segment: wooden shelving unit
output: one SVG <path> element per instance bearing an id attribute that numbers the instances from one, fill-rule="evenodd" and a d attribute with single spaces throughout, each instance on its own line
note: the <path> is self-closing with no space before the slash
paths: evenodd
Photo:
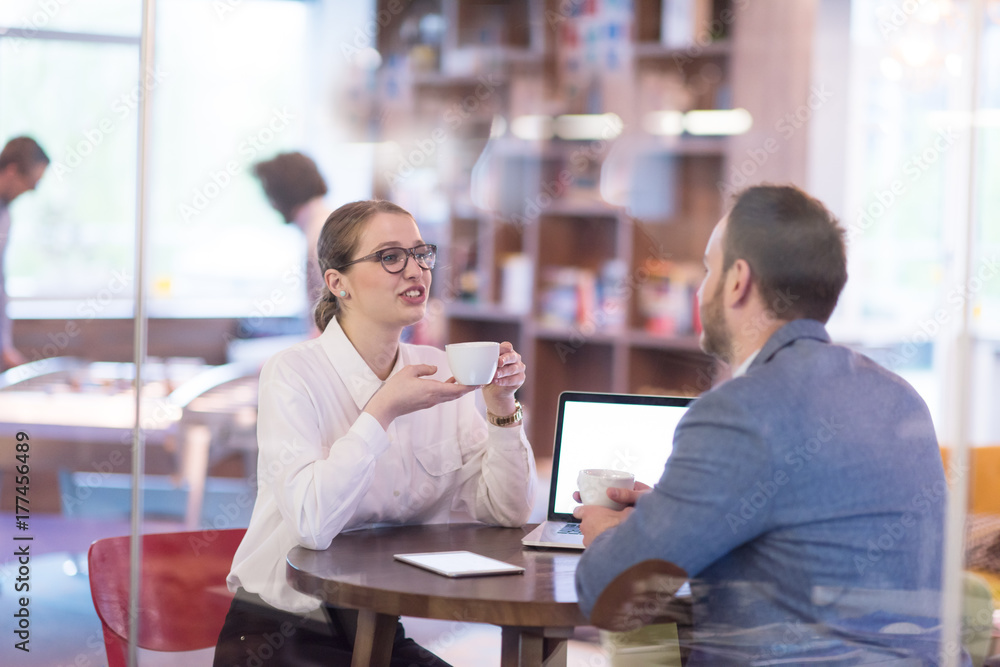
<path id="1" fill-rule="evenodd" d="M 808 83 L 762 95 L 750 78 L 755 67 L 774 67 L 776 56 L 789 59 L 788 46 L 761 41 L 758 26 L 770 21 L 808 20 L 793 0 L 735 6 L 731 0 L 636 0 L 627 14 L 618 3 L 564 3 L 554 0 L 464 3 L 457 0 L 413 0 L 382 30 L 378 40 L 384 63 L 377 88 L 382 139 L 399 142 L 404 154 L 441 127 L 448 137 L 420 159 L 433 172 L 450 211 L 438 230 L 442 255 L 432 291 L 443 302 L 446 322 L 441 343 L 483 339 L 512 341 L 528 365 L 528 379 L 520 391 L 536 454 L 550 455 L 556 398 L 564 390 L 697 394 L 709 388 L 720 369 L 699 349 L 693 292 L 707 239 L 724 212 L 725 180 L 749 146 L 766 138 L 772 109 L 807 99 Z M 743 137 L 649 134 L 642 123 L 650 112 L 746 108 L 754 119 L 753 130 Z M 513 125 L 520 118 L 614 113 L 625 128 L 620 135 L 589 139 L 517 138 Z M 699 2 L 711 18 L 711 36 L 682 49 L 661 41 L 661 15 L 667 2 Z M 512 298 L 505 286 L 505 265 L 513 257 L 529 269 L 530 305 Z M 782 157 L 765 170 L 769 180 L 800 180 L 804 161 Z M 407 189 L 377 176 L 376 193 L 392 200 L 413 196 Z M 414 26 L 442 24 L 444 33 L 424 44 Z M 804 132 L 784 146 L 792 156 L 801 155 Z M 666 318 L 650 316 L 668 298 L 675 298 Z M 809 39 L 796 41 L 800 69 Z"/>

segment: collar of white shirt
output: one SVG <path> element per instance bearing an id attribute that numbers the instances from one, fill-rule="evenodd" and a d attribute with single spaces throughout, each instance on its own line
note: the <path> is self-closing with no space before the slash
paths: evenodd
<path id="1" fill-rule="evenodd" d="M 318 339 L 336 371 L 349 391 L 358 408 L 362 410 L 374 394 L 384 384 L 370 368 L 344 333 L 335 316 Z M 390 377 L 400 370 L 404 365 L 402 345 L 400 346 L 395 364 L 391 372 Z"/>
<path id="2" fill-rule="evenodd" d="M 758 355 L 762 348 L 759 348 L 749 355 L 740 366 L 735 369 L 732 375 L 733 378 L 739 377 L 745 374 L 750 366 Z"/>

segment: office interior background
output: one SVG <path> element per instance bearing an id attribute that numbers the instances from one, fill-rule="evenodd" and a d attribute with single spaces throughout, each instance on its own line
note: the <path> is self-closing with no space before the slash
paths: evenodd
<path id="1" fill-rule="evenodd" d="M 288 150 L 314 158 L 329 185 L 328 207 L 377 195 L 411 210 L 426 240 L 441 248 L 427 319 L 407 334 L 415 341 L 512 340 L 530 368 L 522 394 L 533 444 L 541 460 L 551 452 L 555 399 L 561 389 L 698 394 L 727 373 L 698 350 L 694 299 L 705 242 L 733 192 L 758 182 L 796 183 L 825 202 L 848 229 L 850 279 L 829 327 L 834 339 L 864 352 L 913 383 L 932 411 L 942 445 L 984 450 L 1000 443 L 1000 188 L 1000 2 L 963 0 L 366 0 L 159 0 L 156 4 L 154 61 L 140 72 L 141 3 L 136 0 L 5 0 L 0 7 L 0 138 L 31 134 L 53 161 L 36 191 L 14 201 L 6 261 L 15 343 L 31 361 L 65 356 L 92 362 L 128 362 L 138 357 L 132 338 L 140 293 L 147 321 L 149 377 L 173 387 L 210 366 L 257 361 L 306 334 L 302 235 L 270 206 L 251 170 L 256 162 Z M 150 107 L 142 257 L 137 252 L 139 126 L 144 101 Z M 252 474 L 247 456 L 211 457 L 210 478 L 241 480 Z M 177 452 L 151 441 L 147 462 L 169 478 Z M 92 375 L 48 392 L 103 392 L 113 381 Z M 973 486 L 978 458 L 949 472 L 962 491 Z M 74 511 L 102 521 L 99 485 Z M 64 514 L 69 478 L 63 470 L 49 510 Z M 100 472 L 108 455 L 96 453 L 73 473 Z M 122 442 L 116 474 L 129 470 L 129 442 Z M 252 436 L 252 415 L 233 422 Z M 197 520 L 209 526 L 219 515 L 204 510 Z M 1000 514 L 1000 498 L 985 503 Z"/>

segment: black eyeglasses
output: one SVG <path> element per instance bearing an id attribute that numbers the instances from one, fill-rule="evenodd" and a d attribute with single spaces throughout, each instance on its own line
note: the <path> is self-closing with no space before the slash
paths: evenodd
<path id="1" fill-rule="evenodd" d="M 339 271 L 351 265 L 365 261 L 379 261 L 385 271 L 394 274 L 402 272 L 407 265 L 409 257 L 412 256 L 416 262 L 422 269 L 429 270 L 433 269 L 436 261 L 436 245 L 430 244 L 422 244 L 409 249 L 398 247 L 392 247 L 383 249 L 366 256 L 347 263 L 336 269 Z"/>

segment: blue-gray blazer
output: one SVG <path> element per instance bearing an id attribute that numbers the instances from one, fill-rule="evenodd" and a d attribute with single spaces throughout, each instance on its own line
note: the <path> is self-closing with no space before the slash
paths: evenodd
<path id="1" fill-rule="evenodd" d="M 682 567 L 692 578 L 696 647 L 691 664 L 752 664 L 811 655 L 890 654 L 936 655 L 946 486 L 938 443 L 928 408 L 915 390 L 900 377 L 846 347 L 832 344 L 822 323 L 806 319 L 789 322 L 770 337 L 744 375 L 721 384 L 696 400 L 677 428 L 672 451 L 659 483 L 638 502 L 629 519 L 598 537 L 583 555 L 576 575 L 581 607 L 588 617 L 600 592 L 618 573 L 645 559 L 664 559 Z M 922 631 L 906 637 L 886 632 L 902 621 Z"/>

